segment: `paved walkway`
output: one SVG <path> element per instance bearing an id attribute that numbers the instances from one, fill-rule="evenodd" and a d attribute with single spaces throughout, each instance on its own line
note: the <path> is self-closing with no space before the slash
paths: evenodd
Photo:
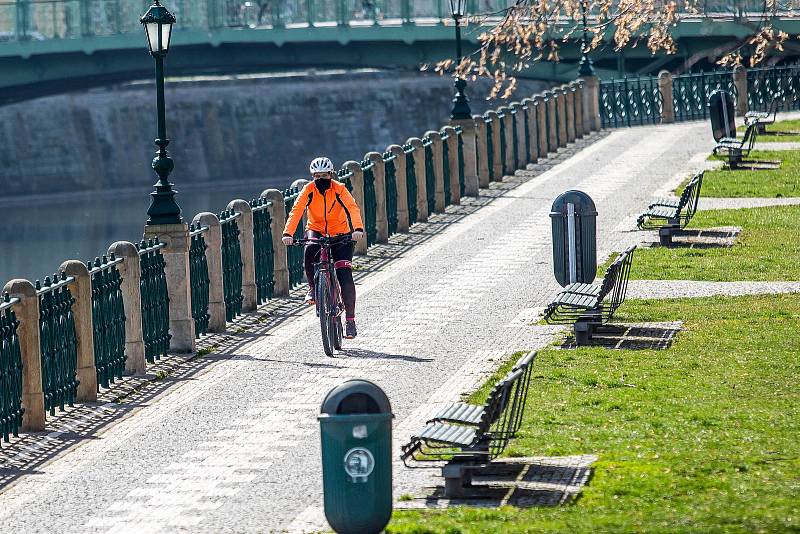
<path id="1" fill-rule="evenodd" d="M 800 142 L 785 142 L 781 141 L 771 142 L 763 141 L 761 142 L 757 142 L 753 145 L 755 150 L 770 151 L 787 151 L 800 150 Z"/>
<path id="2" fill-rule="evenodd" d="M 731 209 L 752 208 L 779 206 L 796 205 L 800 204 L 800 197 L 772 197 L 730 198 L 701 197 L 698 205 L 698 209 L 703 210 Z"/>
<path id="3" fill-rule="evenodd" d="M 787 282 L 779 281 L 759 282 L 751 281 L 717 282 L 686 280 L 633 280 L 629 281 L 627 297 L 632 299 L 639 298 L 663 299 L 687 297 L 732 296 L 786 293 L 800 293 L 800 282 Z"/>
<path id="4" fill-rule="evenodd" d="M 544 306 L 558 288 L 552 276 L 549 209 L 553 198 L 567 189 L 582 189 L 593 197 L 600 213 L 598 242 L 600 257 L 639 241 L 643 234 L 633 231 L 635 217 L 664 183 L 692 171 L 712 147 L 705 123 L 618 129 L 550 169 L 543 166 L 524 171 L 485 192 L 480 199 L 455 208 L 373 250 L 358 270 L 360 337 L 335 359 L 323 356 L 316 318 L 311 310 L 298 307 L 300 290 L 293 300 L 275 302 L 238 322 L 241 333 L 208 338 L 214 352 L 190 361 L 177 360 L 175 376 L 145 385 L 122 402 L 82 408 L 82 419 L 34 442 L 45 444 L 12 455 L 3 472 L 10 483 L 0 497 L 0 525 L 8 532 L 259 532 L 273 529 L 322 527 L 317 411 L 326 391 L 351 377 L 368 378 L 384 387 L 393 403 L 396 442 L 404 440 L 437 404 L 449 401 L 482 381 L 510 352 L 547 345 L 555 328 L 531 328 L 518 316 L 527 309 Z M 397 496 L 414 483 L 412 472 L 396 467 Z M 80 444 L 64 453 L 64 445 Z"/>

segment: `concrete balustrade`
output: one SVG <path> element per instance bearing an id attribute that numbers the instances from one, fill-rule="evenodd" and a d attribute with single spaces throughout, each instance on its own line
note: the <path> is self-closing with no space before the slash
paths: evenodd
<path id="1" fill-rule="evenodd" d="M 282 236 L 286 218 L 285 204 L 282 192 L 276 189 L 266 189 L 261 193 L 261 197 L 267 199 L 270 203 L 268 208 L 271 220 L 270 226 L 272 239 L 274 264 L 273 271 L 274 284 L 273 293 L 274 297 L 287 297 L 289 294 L 289 277 L 286 245 L 285 247 L 282 242 Z"/>
<path id="2" fill-rule="evenodd" d="M 528 153 L 527 164 L 535 164 L 538 160 L 538 142 L 537 127 L 536 106 L 532 98 L 524 98 L 521 102 L 522 105 L 527 118 L 528 128 L 528 143 L 527 147 Z"/>
<path id="3" fill-rule="evenodd" d="M 414 148 L 413 156 L 416 184 L 417 222 L 426 222 L 429 216 L 427 198 L 427 187 L 425 169 L 425 160 L 424 145 L 422 140 L 418 138 L 412 137 L 405 142 Z"/>
<path id="4" fill-rule="evenodd" d="M 518 158 L 516 167 L 524 168 L 528 162 L 526 140 L 525 129 L 525 125 L 527 117 L 527 109 L 522 103 L 516 102 L 509 105 L 515 114 L 516 120 L 516 147 Z"/>
<path id="5" fill-rule="evenodd" d="M 365 216 L 364 204 L 364 176 L 362 168 L 358 162 L 352 161 L 347 161 L 341 167 L 346 169 L 351 173 L 352 195 L 361 210 L 362 220 Z M 367 253 L 368 243 L 366 237 L 355 242 L 355 253 L 363 255 Z M 366 226 L 366 221 L 363 222 Z"/>
<path id="6" fill-rule="evenodd" d="M 737 116 L 744 116 L 748 110 L 748 91 L 747 72 L 744 66 L 738 64 L 733 70 L 733 81 L 736 91 L 739 96 L 736 100 L 735 108 Z"/>
<path id="7" fill-rule="evenodd" d="M 460 193 L 459 171 L 458 144 L 459 142 L 458 135 L 455 128 L 451 126 L 446 126 L 442 130 L 447 136 L 448 159 L 449 175 L 444 176 L 445 183 L 444 187 L 450 191 L 450 204 L 455 205 L 460 205 Z"/>
<path id="8" fill-rule="evenodd" d="M 556 96 L 553 91 L 547 91 L 544 93 L 547 112 L 547 124 L 548 146 L 548 152 L 557 152 L 558 146 L 557 117 L 557 107 Z"/>
<path id="9" fill-rule="evenodd" d="M 502 181 L 503 175 L 503 164 L 501 148 L 500 125 L 501 120 L 498 113 L 493 110 L 486 112 L 486 116 L 491 120 L 493 153 L 492 164 L 493 167 L 492 172 L 494 181 Z"/>
<path id="10" fill-rule="evenodd" d="M 462 131 L 464 174 L 464 194 L 467 196 L 478 196 L 479 188 L 479 171 L 477 167 L 477 159 L 478 149 L 477 144 L 479 141 L 480 135 L 477 130 L 477 123 L 474 117 L 472 119 L 456 120 L 451 120 L 450 125 L 454 127 L 461 127 Z"/>
<path id="11" fill-rule="evenodd" d="M 387 151 L 392 153 L 395 157 L 394 163 L 395 165 L 396 190 L 397 214 L 397 232 L 407 232 L 409 228 L 409 208 L 408 206 L 406 156 L 403 147 L 395 144 L 387 147 Z"/>
<path id="12" fill-rule="evenodd" d="M 374 186 L 376 201 L 376 242 L 386 242 L 389 234 L 388 229 L 388 225 L 386 199 L 386 180 L 385 163 L 382 154 L 375 152 L 370 152 L 365 155 L 364 159 L 370 161 L 373 165 Z"/>
<path id="13" fill-rule="evenodd" d="M 563 86 L 557 88 L 557 101 L 558 123 L 558 147 L 566 147 L 568 143 L 568 138 L 567 131 L 568 127 L 567 116 L 567 92 Z"/>
<path id="14" fill-rule="evenodd" d="M 252 208 L 248 202 L 242 199 L 236 199 L 227 204 L 227 209 L 241 214 L 237 221 L 239 232 L 238 238 L 241 252 L 242 270 L 242 311 L 247 312 L 254 311 L 257 307 L 257 289 L 255 276 L 254 225 Z"/>
<path id="15" fill-rule="evenodd" d="M 586 132 L 599 131 L 602 127 L 599 104 L 599 87 L 600 81 L 597 76 L 589 76 L 581 78 L 584 84 L 583 112 L 584 110 L 584 129 Z"/>
<path id="16" fill-rule="evenodd" d="M 546 98 L 542 95 L 535 95 L 533 99 L 536 117 L 536 124 L 538 148 L 537 152 L 538 158 L 546 158 L 549 151 L 549 133 L 547 127 L 547 115 L 548 111 Z"/>
<path id="17" fill-rule="evenodd" d="M 579 80 L 571 83 L 575 86 L 575 116 L 576 138 L 582 138 L 585 134 L 585 127 L 583 110 L 584 88 L 583 82 Z"/>
<path id="18" fill-rule="evenodd" d="M 445 197 L 444 190 L 445 184 L 443 160 L 443 143 L 441 134 L 437 131 L 427 131 L 424 136 L 431 140 L 431 146 L 434 176 L 434 211 L 438 213 L 444 212 L 445 206 Z"/>
<path id="19" fill-rule="evenodd" d="M 22 403 L 24 407 L 22 430 L 36 432 L 44 430 L 46 417 L 42 378 L 39 315 L 39 299 L 35 288 L 28 280 L 20 279 L 13 279 L 6 284 L 3 291 L 9 293 L 10 297 L 20 300 L 13 307 L 16 318 L 19 323 L 17 330 L 22 361 Z"/>
<path id="20" fill-rule="evenodd" d="M 564 88 L 566 99 L 566 139 L 567 143 L 574 143 L 576 138 L 575 117 L 574 109 L 575 95 L 574 87 L 570 84 L 564 86 Z"/>
<path id="21" fill-rule="evenodd" d="M 226 331 L 226 311 L 224 297 L 222 251 L 222 232 L 219 218 L 215 214 L 208 212 L 201 212 L 194 217 L 193 223 L 209 228 L 205 235 L 206 251 L 206 259 L 208 267 L 209 283 L 209 302 L 208 306 L 209 322 L 208 331 L 218 333 Z"/>
<path id="22" fill-rule="evenodd" d="M 477 171 L 478 183 L 479 187 L 484 188 L 488 187 L 490 182 L 490 174 L 488 154 L 488 145 L 487 130 L 488 126 L 484 117 L 476 114 L 473 118 L 476 132 L 476 151 Z"/>
<path id="23" fill-rule="evenodd" d="M 659 89 L 663 98 L 662 102 L 661 121 L 666 124 L 673 123 L 675 122 L 675 112 L 673 94 L 673 77 L 669 71 L 664 70 L 659 73 L 658 79 Z"/>
<path id="24" fill-rule="evenodd" d="M 515 145 L 514 140 L 514 116 L 513 111 L 510 107 L 506 106 L 502 108 L 504 113 L 502 119 L 503 123 L 504 143 L 506 148 L 504 161 L 503 159 L 505 172 L 498 177 L 498 181 L 502 181 L 502 175 L 509 173 L 513 174 L 515 167 L 514 149 Z"/>
<path id="25" fill-rule="evenodd" d="M 133 243 L 120 241 L 111 245 L 108 250 L 109 256 L 113 255 L 123 260 L 117 267 L 122 279 L 121 289 L 126 320 L 125 325 L 125 374 L 141 374 L 146 372 L 146 362 L 141 309 L 141 263 L 139 251 Z M 62 264 L 62 269 L 66 269 Z"/>

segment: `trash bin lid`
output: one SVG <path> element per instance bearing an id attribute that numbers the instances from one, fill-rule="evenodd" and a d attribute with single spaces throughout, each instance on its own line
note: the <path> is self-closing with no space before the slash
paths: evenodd
<path id="1" fill-rule="evenodd" d="M 388 398 L 381 388 L 369 381 L 361 379 L 353 379 L 345 382 L 330 391 L 322 402 L 321 413 L 330 415 L 391 413 L 391 406 Z"/>
<path id="2" fill-rule="evenodd" d="M 589 195 L 579 190 L 568 190 L 557 197 L 552 204 L 550 215 L 552 217 L 560 217 L 567 214 L 567 205 L 572 203 L 575 207 L 575 213 L 579 215 L 597 215 L 596 207 L 593 201 Z"/>

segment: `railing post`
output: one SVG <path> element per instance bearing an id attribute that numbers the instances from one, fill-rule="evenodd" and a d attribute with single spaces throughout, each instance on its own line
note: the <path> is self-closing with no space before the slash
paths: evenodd
<path id="1" fill-rule="evenodd" d="M 447 135 L 448 161 L 449 175 L 444 177 L 445 181 L 444 187 L 450 189 L 450 200 L 452 205 L 459 205 L 461 192 L 458 167 L 459 163 L 458 158 L 458 135 L 454 126 L 445 126 L 442 131 Z"/>
<path id="2" fill-rule="evenodd" d="M 563 85 L 556 89 L 558 98 L 557 101 L 558 123 L 558 137 L 559 147 L 566 147 L 568 143 L 567 100 L 567 91 Z"/>
<path id="3" fill-rule="evenodd" d="M 191 242 L 188 224 L 178 224 L 176 225 L 149 225 L 145 227 L 144 239 L 148 240 L 156 237 L 167 246 L 161 251 L 165 261 L 165 274 L 167 282 L 169 300 L 170 332 L 171 336 L 170 349 L 177 352 L 195 352 L 195 324 L 192 316 L 189 253 Z"/>
<path id="4" fill-rule="evenodd" d="M 143 326 L 141 296 L 141 262 L 138 249 L 133 243 L 122 241 L 112 243 L 107 253 L 123 260 L 117 267 L 122 279 L 121 289 L 125 314 L 125 374 L 140 374 L 146 372 L 146 361 Z M 79 354 L 80 352 L 80 337 L 79 339 Z M 78 328 L 76 318 L 76 329 Z"/>
<path id="5" fill-rule="evenodd" d="M 738 94 L 736 101 L 736 116 L 744 116 L 748 110 L 748 95 L 747 72 L 744 66 L 738 64 L 733 70 L 733 82 Z"/>
<path id="6" fill-rule="evenodd" d="M 373 165 L 374 184 L 376 201 L 376 242 L 387 242 L 389 234 L 386 199 L 386 175 L 385 162 L 382 154 L 375 152 L 370 152 L 365 155 L 365 159 L 371 161 Z"/>
<path id="7" fill-rule="evenodd" d="M 208 306 L 209 320 L 208 332 L 226 332 L 226 310 L 224 297 L 222 253 L 222 232 L 219 218 L 215 214 L 208 212 L 203 212 L 196 215 L 193 220 L 193 224 L 208 227 L 209 231 L 205 234 L 206 250 L 206 259 L 208 268 L 209 284 L 209 302 Z"/>
<path id="8" fill-rule="evenodd" d="M 488 151 L 487 126 L 484 117 L 479 115 L 474 115 L 473 120 L 475 125 L 476 143 L 476 150 L 477 178 L 478 182 L 477 186 L 485 188 L 489 186 L 490 178 Z"/>
<path id="9" fill-rule="evenodd" d="M 401 0 L 401 12 L 402 24 L 409 25 L 413 23 L 412 21 L 411 4 L 411 0 Z"/>
<path id="10" fill-rule="evenodd" d="M 406 167 L 406 158 L 404 149 L 399 145 L 394 144 L 387 147 L 387 152 L 391 152 L 395 157 L 394 163 L 395 167 L 396 200 L 397 204 L 397 232 L 407 232 L 409 228 L 409 212 L 407 198 Z"/>
<path id="11" fill-rule="evenodd" d="M 675 123 L 675 114 L 673 94 L 673 81 L 671 73 L 667 70 L 663 70 L 659 73 L 658 80 L 659 88 L 662 98 L 662 103 L 661 122 L 665 124 Z"/>
<path id="12" fill-rule="evenodd" d="M 451 120 L 450 125 L 454 127 L 460 126 L 462 130 L 464 168 L 464 194 L 467 196 L 478 196 L 479 182 L 477 164 L 477 149 L 476 145 L 477 139 L 476 118 L 471 119 Z"/>
<path id="13" fill-rule="evenodd" d="M 287 255 L 287 250 L 282 241 L 283 232 L 286 221 L 286 213 L 283 193 L 276 189 L 266 189 L 261 193 L 261 197 L 266 199 L 271 202 L 268 208 L 271 220 L 271 232 L 273 243 L 273 259 L 274 263 L 273 270 L 274 283 L 273 294 L 276 297 L 289 297 L 289 279 Z"/>
<path id="14" fill-rule="evenodd" d="M 527 119 L 527 110 L 525 104 L 519 102 L 515 102 L 509 105 L 516 113 L 516 132 L 517 144 L 516 148 L 518 156 L 518 168 L 524 169 L 529 161 L 528 160 L 528 152 L 526 142 L 525 126 Z"/>
<path id="15" fill-rule="evenodd" d="M 546 100 L 547 123 L 548 152 L 557 152 L 558 147 L 557 124 L 556 94 L 552 91 L 547 91 L 544 93 Z"/>
<path id="16" fill-rule="evenodd" d="M 513 138 L 514 134 L 514 120 L 510 106 L 503 106 L 504 112 L 502 120 L 504 123 L 504 138 L 506 148 L 504 166 L 507 172 L 513 175 L 515 169 L 514 148 L 514 142 Z M 498 181 L 502 181 L 502 176 L 506 173 L 502 173 L 498 177 L 497 175 Z"/>
<path id="17" fill-rule="evenodd" d="M 583 111 L 584 113 L 584 131 L 588 133 L 594 131 L 598 131 L 602 128 L 599 102 L 599 87 L 600 81 L 598 77 L 594 76 L 588 76 L 582 78 L 584 85 Z"/>
<path id="18" fill-rule="evenodd" d="M 45 409 L 42 376 L 39 313 L 39 300 L 35 288 L 28 280 L 16 279 L 8 282 L 5 286 L 3 291 L 9 293 L 10 297 L 19 299 L 18 303 L 14 304 L 14 312 L 19 323 L 17 332 L 22 360 L 22 402 L 24 409 L 22 428 L 29 431 L 43 431 L 45 427 Z"/>
<path id="19" fill-rule="evenodd" d="M 574 104 L 575 100 L 575 91 L 573 86 L 571 83 L 563 86 L 565 94 L 566 108 L 566 143 L 574 143 L 576 136 Z"/>
<path id="20" fill-rule="evenodd" d="M 536 116 L 536 125 L 538 149 L 537 152 L 539 158 L 547 158 L 548 154 L 548 139 L 549 137 L 547 129 L 547 103 L 543 94 L 533 95 L 533 99 Z"/>
<path id="21" fill-rule="evenodd" d="M 444 212 L 445 208 L 445 196 L 444 192 L 445 184 L 443 156 L 443 143 L 441 134 L 437 131 L 427 131 L 424 136 L 432 140 L 431 146 L 434 175 L 434 210 L 438 213 Z"/>
<path id="22" fill-rule="evenodd" d="M 97 400 L 98 381 L 95 360 L 95 352 L 93 335 L 92 296 L 92 282 L 88 268 L 83 262 L 76 260 L 63 262 L 59 269 L 75 279 L 68 286 L 70 292 L 75 301 L 72 307 L 77 343 L 77 354 L 76 377 L 79 383 L 76 394 L 76 400 L 80 402 L 93 402 Z"/>
<path id="23" fill-rule="evenodd" d="M 525 98 L 521 101 L 525 109 L 526 118 L 528 126 L 528 144 L 527 151 L 529 156 L 527 164 L 536 164 L 538 160 L 538 146 L 537 123 L 537 106 L 533 99 L 534 98 Z"/>
<path id="24" fill-rule="evenodd" d="M 257 290 L 255 272 L 254 225 L 252 208 L 246 200 L 236 199 L 227 204 L 228 209 L 242 214 L 237 223 L 240 232 L 238 238 L 240 247 L 242 264 L 242 311 L 247 312 L 257 310 Z"/>
<path id="25" fill-rule="evenodd" d="M 352 195 L 361 211 L 362 219 L 366 219 L 365 212 L 364 177 L 362 168 L 358 162 L 352 161 L 347 161 L 341 167 L 347 169 L 351 174 L 351 183 L 353 188 Z M 366 254 L 368 246 L 366 236 L 355 243 L 355 254 Z M 366 235 L 366 227 L 364 231 Z"/>
<path id="26" fill-rule="evenodd" d="M 576 138 L 581 138 L 586 134 L 583 107 L 584 95 L 585 89 L 583 81 L 580 79 L 572 83 L 574 83 L 576 89 L 574 105 L 575 103 L 575 116 Z"/>
<path id="27" fill-rule="evenodd" d="M 496 111 L 491 110 L 486 112 L 491 122 L 492 131 L 493 159 L 493 176 L 495 181 L 502 181 L 503 173 L 503 162 L 501 159 L 502 152 L 501 151 L 500 124 L 501 119 Z"/>
<path id="28" fill-rule="evenodd" d="M 417 192 L 417 222 L 424 222 L 428 220 L 427 188 L 425 168 L 425 152 L 423 143 L 421 139 L 412 137 L 407 140 L 406 144 L 410 144 L 414 149 L 412 156 L 414 161 Z"/>

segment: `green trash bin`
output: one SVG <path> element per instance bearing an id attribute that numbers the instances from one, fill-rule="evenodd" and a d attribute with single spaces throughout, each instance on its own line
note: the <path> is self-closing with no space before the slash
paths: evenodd
<path id="1" fill-rule="evenodd" d="M 550 211 L 553 245 L 553 262 L 554 274 L 558 283 L 563 287 L 573 283 L 593 283 L 596 273 L 596 225 L 597 211 L 593 200 L 584 192 L 570 189 L 556 198 Z"/>
<path id="2" fill-rule="evenodd" d="M 320 420 L 324 503 L 325 515 L 331 527 L 339 534 L 369 534 L 381 532 L 390 520 L 392 512 L 392 422 L 393 416 L 388 398 L 378 386 L 366 380 L 349 380 L 329 392 L 322 404 Z"/>
<path id="3" fill-rule="evenodd" d="M 709 114 L 712 128 L 712 133 L 715 141 L 718 142 L 723 138 L 736 138 L 735 109 L 735 100 L 727 91 L 721 90 L 716 90 L 710 93 L 708 101 Z"/>

